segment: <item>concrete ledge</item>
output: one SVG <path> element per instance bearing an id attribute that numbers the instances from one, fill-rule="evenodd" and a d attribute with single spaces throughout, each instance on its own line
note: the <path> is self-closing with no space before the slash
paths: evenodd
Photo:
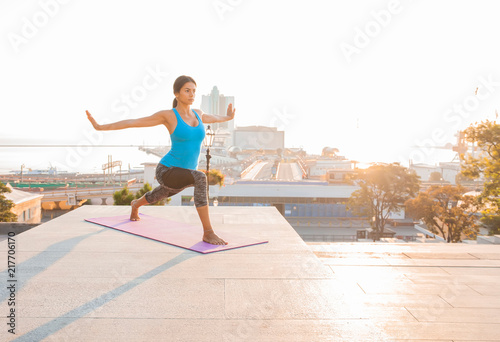
<path id="1" fill-rule="evenodd" d="M 274 207 L 210 207 L 210 214 L 215 231 L 221 236 L 230 231 L 268 239 L 269 243 L 204 255 L 86 222 L 83 218 L 122 215 L 129 212 L 129 206 L 84 206 L 16 236 L 15 311 L 16 336 L 9 334 L 7 323 L 0 328 L 0 341 L 319 341 L 416 341 L 420 340 L 461 341 L 496 340 L 500 334 L 500 324 L 496 321 L 500 314 L 500 247 L 496 245 L 418 244 L 366 243 L 306 244 Z M 202 229 L 195 207 L 151 207 L 141 207 L 142 213 L 199 225 L 201 240 Z M 0 314 L 8 324 L 11 295 L 7 262 L 0 265 Z M 10 248 L 0 243 L 0 253 L 6 261 Z"/>
<path id="2" fill-rule="evenodd" d="M 480 244 L 500 244 L 500 235 L 488 236 L 484 236 L 481 235 L 477 236 L 477 243 Z"/>
<path id="3" fill-rule="evenodd" d="M 333 276 L 274 207 L 210 207 L 211 220 L 215 231 L 224 238 L 224 232 L 235 231 L 257 237 L 266 237 L 269 243 L 241 248 L 205 255 L 114 230 L 84 221 L 88 217 L 123 215 L 131 210 L 125 206 L 84 206 L 43 224 L 16 237 L 16 300 L 23 305 L 16 306 L 17 336 L 26 341 L 50 340 L 93 341 L 151 341 L 158 340 L 215 341 L 244 335 L 242 328 L 251 327 L 252 334 L 258 334 L 262 326 L 252 326 L 255 319 L 262 319 L 261 325 L 267 325 L 269 319 L 283 319 L 279 300 L 284 293 L 293 316 L 306 318 L 315 315 L 314 305 L 299 315 L 300 304 L 312 297 L 307 282 L 316 280 L 319 288 L 325 291 L 330 287 L 325 281 Z M 199 225 L 201 241 L 203 231 L 195 207 L 155 207 L 141 207 L 141 213 Z M 4 311 L 6 316 L 9 308 L 6 263 L 1 263 L 0 312 Z M 4 324 L 0 331 L 0 341 L 13 340 Z M 7 258 L 8 244 L 1 244 L 0 254 Z M 119 332 L 110 326 L 122 327 Z M 296 302 L 291 300 L 296 297 L 303 300 Z"/>
<path id="4" fill-rule="evenodd" d="M 16 235 L 26 231 L 40 225 L 40 223 L 31 223 L 11 222 L 0 222 L 0 235 L 5 235 L 9 233 L 10 232 L 14 232 L 17 234 Z"/>

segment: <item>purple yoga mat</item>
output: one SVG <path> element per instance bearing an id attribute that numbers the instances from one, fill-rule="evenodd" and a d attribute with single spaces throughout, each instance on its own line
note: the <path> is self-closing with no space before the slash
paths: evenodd
<path id="1" fill-rule="evenodd" d="M 199 252 L 204 254 L 214 252 L 265 243 L 269 242 L 260 240 L 239 234 L 231 233 L 220 233 L 216 231 L 216 234 L 227 242 L 227 245 L 213 245 L 202 240 L 203 230 L 201 226 L 198 227 L 187 223 L 179 222 L 143 214 L 139 214 L 141 220 L 137 221 L 130 221 L 130 215 L 124 215 L 108 217 L 89 218 L 84 220 L 87 221 L 132 234 L 172 245 L 190 250 Z M 246 231 L 247 235 L 251 232 Z"/>

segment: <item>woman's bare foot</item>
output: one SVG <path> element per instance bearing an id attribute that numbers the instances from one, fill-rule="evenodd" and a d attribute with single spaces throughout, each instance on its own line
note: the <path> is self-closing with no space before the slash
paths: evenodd
<path id="1" fill-rule="evenodd" d="M 227 245 L 228 243 L 216 235 L 214 231 L 212 230 L 210 231 L 205 231 L 203 237 L 203 241 L 204 241 L 211 244 L 218 245 Z"/>
<path id="2" fill-rule="evenodd" d="M 135 221 L 141 220 L 138 214 L 138 209 L 140 208 L 136 206 L 136 204 L 138 200 L 136 199 L 131 202 L 131 206 L 132 210 L 131 213 L 130 220 Z"/>

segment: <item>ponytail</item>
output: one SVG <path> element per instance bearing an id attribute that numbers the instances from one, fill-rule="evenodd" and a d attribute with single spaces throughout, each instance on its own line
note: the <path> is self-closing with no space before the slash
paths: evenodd
<path id="1" fill-rule="evenodd" d="M 173 103 L 173 107 L 174 109 L 177 105 L 177 100 L 178 99 L 174 98 Z"/>

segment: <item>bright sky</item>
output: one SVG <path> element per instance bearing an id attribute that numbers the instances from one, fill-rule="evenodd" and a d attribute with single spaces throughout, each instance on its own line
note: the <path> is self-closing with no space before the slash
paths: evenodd
<path id="1" fill-rule="evenodd" d="M 150 115 L 159 110 L 172 108 L 172 86 L 176 77 L 183 74 L 194 77 L 198 86 L 194 108 L 200 108 L 202 94 L 208 94 L 215 84 L 222 94 L 235 97 L 235 126 L 261 125 L 274 126 L 285 131 L 285 147 L 302 147 L 309 153 L 320 153 L 324 146 L 337 147 L 347 158 L 364 162 L 385 161 L 436 163 L 453 159 L 453 152 L 419 147 L 455 142 L 455 133 L 473 122 L 493 118 L 499 103 L 500 85 L 498 31 L 499 1 L 449 0 L 430 1 L 236 0 L 144 1 L 116 0 L 99 1 L 53 0 L 27 1 L 4 0 L 0 4 L 0 26 L 3 62 L 0 66 L 2 103 L 0 144 L 46 143 L 91 144 L 97 137 L 85 115 L 87 108 L 100 124 Z M 102 132 L 102 144 L 169 144 L 167 128 L 159 127 Z"/>

